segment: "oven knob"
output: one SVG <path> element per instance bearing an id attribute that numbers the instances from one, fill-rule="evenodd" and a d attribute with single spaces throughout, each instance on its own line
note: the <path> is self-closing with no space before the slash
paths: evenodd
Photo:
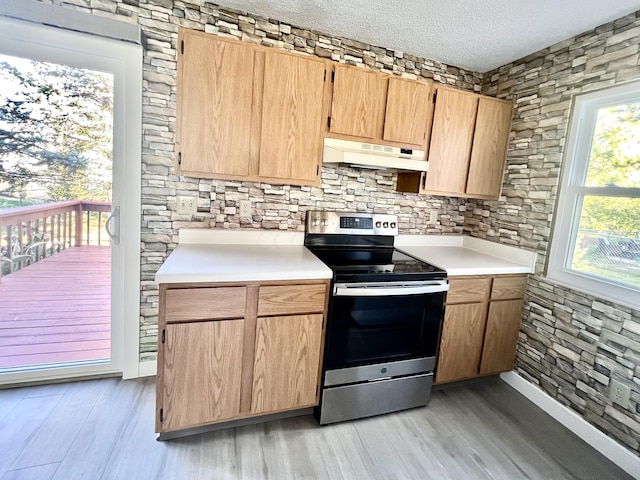
<path id="1" fill-rule="evenodd" d="M 396 228 L 396 224 L 395 222 L 391 222 L 390 225 L 391 228 Z"/>
<path id="2" fill-rule="evenodd" d="M 380 228 L 382 225 L 383 224 L 379 221 L 378 220 L 375 224 L 376 228 Z"/>
<path id="3" fill-rule="evenodd" d="M 384 222 L 383 225 L 384 228 L 388 228 L 389 227 L 389 223 L 388 222 Z"/>
<path id="4" fill-rule="evenodd" d="M 381 370 L 381 374 L 382 372 L 383 374 L 387 372 L 387 368 L 385 367 L 384 366 Z"/>
<path id="5" fill-rule="evenodd" d="M 324 218 L 321 222 L 322 227 L 323 226 L 327 226 L 328 225 L 328 221 L 325 219 Z"/>

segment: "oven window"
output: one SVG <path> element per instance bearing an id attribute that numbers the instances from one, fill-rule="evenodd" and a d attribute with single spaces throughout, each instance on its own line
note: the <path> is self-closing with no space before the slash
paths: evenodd
<path id="1" fill-rule="evenodd" d="M 325 361 L 326 368 L 330 369 L 343 368 L 382 362 L 432 356 L 436 354 L 439 331 L 443 313 L 444 294 L 432 294 L 428 295 L 415 295 L 372 297 L 358 297 L 334 296 L 331 309 L 327 335 L 327 353 Z"/>

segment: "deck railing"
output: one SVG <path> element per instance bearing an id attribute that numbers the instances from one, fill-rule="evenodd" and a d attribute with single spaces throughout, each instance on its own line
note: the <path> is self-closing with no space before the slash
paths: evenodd
<path id="1" fill-rule="evenodd" d="M 6 275 L 73 246 L 88 245 L 110 245 L 110 239 L 103 229 L 111 208 L 111 203 L 80 200 L 71 200 L 34 206 L 22 207 L 0 210 L 0 247 L 2 255 L 2 274 Z"/>

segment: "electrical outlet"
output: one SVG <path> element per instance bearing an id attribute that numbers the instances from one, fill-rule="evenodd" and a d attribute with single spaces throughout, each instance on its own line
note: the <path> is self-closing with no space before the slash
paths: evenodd
<path id="1" fill-rule="evenodd" d="M 630 401 L 630 387 L 618 381 L 612 379 L 610 384 L 609 391 L 609 398 L 615 403 L 627 409 Z"/>
<path id="2" fill-rule="evenodd" d="M 247 218 L 251 218 L 251 201 L 249 200 L 240 200 L 239 203 L 239 213 L 240 217 Z"/>
<path id="3" fill-rule="evenodd" d="M 197 197 L 179 196 L 177 198 L 177 206 L 176 210 L 178 214 L 193 214 L 197 213 Z"/>
<path id="4" fill-rule="evenodd" d="M 431 211 L 429 217 L 429 224 L 434 225 L 436 225 L 438 220 L 438 215 L 437 211 Z"/>

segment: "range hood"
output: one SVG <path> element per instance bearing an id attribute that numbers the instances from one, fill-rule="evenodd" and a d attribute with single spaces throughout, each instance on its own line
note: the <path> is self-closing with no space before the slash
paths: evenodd
<path id="1" fill-rule="evenodd" d="M 396 147 L 335 139 L 324 138 L 323 164 L 346 164 L 350 166 L 361 168 L 405 170 L 414 171 L 428 171 L 428 163 L 425 159 L 425 152 L 421 150 L 415 150 Z"/>

